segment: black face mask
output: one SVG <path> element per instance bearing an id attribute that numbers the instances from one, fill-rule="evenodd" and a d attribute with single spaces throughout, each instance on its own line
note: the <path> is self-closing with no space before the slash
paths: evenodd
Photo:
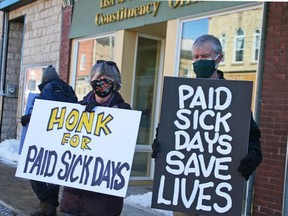
<path id="1" fill-rule="evenodd" d="M 199 78 L 210 78 L 212 75 L 216 70 L 216 61 L 214 60 L 199 60 L 193 63 L 194 71 L 198 79 Z"/>
<path id="2" fill-rule="evenodd" d="M 107 78 L 103 78 L 103 79 L 91 81 L 91 85 L 96 95 L 102 98 L 103 98 L 111 94 L 113 90 L 114 85 L 112 80 L 111 82 L 111 80 Z"/>

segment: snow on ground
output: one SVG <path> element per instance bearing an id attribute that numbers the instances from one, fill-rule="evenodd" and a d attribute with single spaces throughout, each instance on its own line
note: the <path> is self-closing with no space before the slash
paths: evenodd
<path id="1" fill-rule="evenodd" d="M 0 162 L 3 163 L 7 164 L 11 166 L 16 167 L 18 162 L 19 157 L 18 152 L 20 141 L 15 139 L 9 139 L 0 143 Z M 125 199 L 125 203 L 142 209 L 149 208 L 151 211 L 151 206 L 152 192 L 147 192 L 149 193 L 136 195 L 131 195 L 126 198 Z M 157 212 L 162 213 L 162 215 L 172 216 L 172 212 L 168 211 L 153 209 L 153 211 Z"/>
<path id="2" fill-rule="evenodd" d="M 0 144 L 0 161 L 3 163 L 14 166 L 16 167 L 18 162 L 19 157 L 18 152 L 20 141 L 18 140 L 13 139 L 10 139 L 6 140 L 1 143 Z"/>
<path id="3" fill-rule="evenodd" d="M 141 209 L 142 208 L 144 208 L 151 209 L 151 206 L 152 192 L 149 192 L 145 194 L 131 195 L 126 198 L 125 199 L 125 203 L 130 205 L 132 206 L 136 206 Z M 156 209 L 152 209 L 153 212 L 158 212 L 162 214 L 160 215 L 171 216 L 174 214 L 170 211 L 160 210 Z"/>

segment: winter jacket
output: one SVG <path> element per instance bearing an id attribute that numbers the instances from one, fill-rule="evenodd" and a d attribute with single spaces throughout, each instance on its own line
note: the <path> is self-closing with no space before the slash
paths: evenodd
<path id="1" fill-rule="evenodd" d="M 51 80 L 50 81 L 41 83 L 38 87 L 41 93 L 35 98 L 40 99 L 41 99 L 57 101 L 65 102 L 76 103 L 78 100 L 76 95 L 72 87 L 62 80 L 58 78 L 55 78 Z"/>
<path id="2" fill-rule="evenodd" d="M 117 216 L 121 214 L 123 206 L 123 197 L 119 197 L 95 192 L 87 191 L 68 187 L 64 187 L 63 192 L 61 203 L 61 211 L 65 213 L 71 214 L 75 216 Z M 105 106 L 110 107 L 126 109 L 131 109 L 130 105 L 124 102 L 124 100 L 121 95 L 116 91 L 111 98 Z M 86 102 L 95 100 L 94 92 L 90 91 L 83 99 Z"/>
<path id="3" fill-rule="evenodd" d="M 120 94 L 119 92 L 114 92 L 111 98 L 106 102 L 108 103 L 101 106 L 103 106 L 116 108 L 127 109 L 131 109 L 130 105 L 124 102 L 124 100 Z M 89 102 L 90 101 L 96 101 L 95 96 L 93 91 L 91 91 L 85 96 L 84 96 L 83 100 L 78 103 L 81 103 L 83 101 Z"/>

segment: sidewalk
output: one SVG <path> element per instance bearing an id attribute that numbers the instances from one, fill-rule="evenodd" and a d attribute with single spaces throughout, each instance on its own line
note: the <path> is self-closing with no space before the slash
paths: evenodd
<path id="1" fill-rule="evenodd" d="M 3 214 L 3 215 L 12 216 L 29 216 L 34 207 L 38 206 L 38 201 L 32 190 L 30 185 L 29 180 L 15 177 L 16 168 L 7 165 L 0 162 L 0 205 L 4 206 L 13 211 L 16 214 L 9 214 L 11 215 Z M 121 216 L 149 216 L 158 215 L 160 216 L 165 215 L 159 212 L 150 208 L 146 208 L 138 206 L 132 206 L 124 202 L 124 207 Z M 152 191 L 152 186 L 128 186 L 127 196 L 141 194 L 145 194 Z M 59 211 L 58 216 L 64 215 Z M 0 216 L 2 214 L 0 210 Z"/>

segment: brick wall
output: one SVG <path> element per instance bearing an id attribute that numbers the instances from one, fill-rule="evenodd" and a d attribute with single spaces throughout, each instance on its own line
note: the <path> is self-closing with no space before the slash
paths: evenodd
<path id="1" fill-rule="evenodd" d="M 3 100 L 4 100 L 2 121 L 1 134 L 1 141 L 8 139 L 16 139 L 16 131 L 17 126 L 16 122 L 17 102 L 17 97 L 19 81 L 19 78 L 21 59 L 22 40 L 23 34 L 23 23 L 17 22 L 10 22 L 9 31 L 8 49 L 6 71 L 5 82 L 4 84 L 7 90 L 7 84 L 13 84 L 16 88 L 16 92 L 15 96 L 11 97 L 4 97 Z M 6 95 L 8 93 L 6 89 L 5 91 Z"/>
<path id="2" fill-rule="evenodd" d="M 24 28 L 23 35 L 21 66 L 19 74 L 13 74 L 17 77 L 19 85 L 19 92 L 18 97 L 16 118 L 17 126 L 17 136 L 13 138 L 19 138 L 21 133 L 20 117 L 22 116 L 23 93 L 25 74 L 26 69 L 36 67 L 43 67 L 51 64 L 55 65 L 57 70 L 59 71 L 60 63 L 60 50 L 62 30 L 62 10 L 63 0 L 39 0 L 9 12 L 9 18 L 10 22 L 13 20 L 23 19 Z M 1 127 L 5 127 L 4 121 Z M 8 48 L 8 53 L 10 52 Z"/>
<path id="3" fill-rule="evenodd" d="M 69 78 L 70 58 L 71 47 L 71 43 L 69 37 L 72 19 L 72 6 L 68 6 L 64 8 L 63 7 L 62 18 L 62 33 L 61 40 L 60 57 L 60 61 L 59 72 L 60 78 L 68 82 Z"/>
<path id="4" fill-rule="evenodd" d="M 9 15 L 9 19 L 11 20 L 18 17 L 25 16 L 25 27 L 23 48 L 22 65 L 41 65 L 54 64 L 58 69 L 59 63 L 59 57 L 61 37 L 62 13 L 62 0 L 39 0 L 35 2 L 10 12 Z"/>
<path id="5" fill-rule="evenodd" d="M 287 145 L 288 121 L 288 2 L 277 2 L 275 3 L 269 3 L 268 11 L 267 32 L 265 46 L 264 72 L 263 77 L 262 100 L 260 118 L 260 125 L 262 133 L 262 138 L 263 162 L 257 170 L 255 185 L 254 203 L 253 210 L 254 216 L 260 216 L 264 215 L 271 216 L 282 216 L 283 200 L 283 196 L 285 168 Z"/>

